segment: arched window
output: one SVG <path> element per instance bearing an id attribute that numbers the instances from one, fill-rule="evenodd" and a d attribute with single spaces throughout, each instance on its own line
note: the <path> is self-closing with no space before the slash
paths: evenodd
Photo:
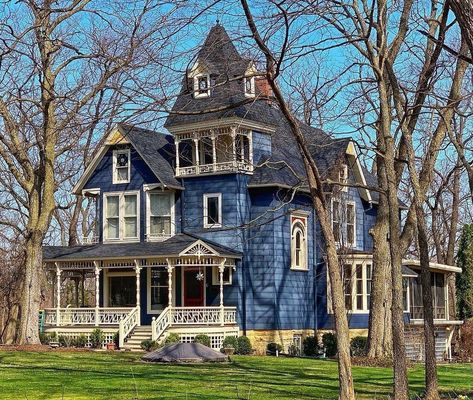
<path id="1" fill-rule="evenodd" d="M 307 228 L 306 230 L 307 222 L 307 217 L 291 216 L 291 260 L 291 268 L 296 269 L 307 269 Z"/>

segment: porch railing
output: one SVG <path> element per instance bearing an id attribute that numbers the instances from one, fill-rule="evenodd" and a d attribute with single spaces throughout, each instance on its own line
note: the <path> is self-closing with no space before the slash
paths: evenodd
<path id="1" fill-rule="evenodd" d="M 248 162 L 244 161 L 229 161 L 227 162 L 222 162 L 213 164 L 191 165 L 193 166 L 181 167 L 177 168 L 176 176 L 184 176 L 220 172 L 231 172 L 235 171 L 252 172 L 254 167 Z"/>
<path id="2" fill-rule="evenodd" d="M 122 319 L 128 316 L 133 308 L 99 308 L 98 311 L 94 308 L 68 308 L 55 308 L 45 309 L 45 325 L 61 326 L 74 325 L 118 325 Z"/>
<path id="3" fill-rule="evenodd" d="M 126 317 L 120 320 L 119 325 L 119 348 L 123 348 L 126 338 L 135 327 L 139 325 L 140 315 L 140 307 L 136 306 L 138 307 L 133 308 Z"/>
<path id="4" fill-rule="evenodd" d="M 158 318 L 153 318 L 152 323 L 152 339 L 155 340 L 159 339 L 169 326 L 180 325 L 231 325 L 236 324 L 236 307 L 224 307 L 222 312 L 222 307 L 166 307 L 161 313 Z"/>

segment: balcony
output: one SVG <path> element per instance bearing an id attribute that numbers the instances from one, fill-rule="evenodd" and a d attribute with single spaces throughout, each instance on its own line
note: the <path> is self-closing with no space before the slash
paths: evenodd
<path id="1" fill-rule="evenodd" d="M 237 172 L 248 173 L 252 173 L 253 169 L 252 131 L 234 127 L 205 130 L 188 133 L 175 134 L 176 152 L 176 177 L 185 177 L 209 174 L 234 173 Z"/>

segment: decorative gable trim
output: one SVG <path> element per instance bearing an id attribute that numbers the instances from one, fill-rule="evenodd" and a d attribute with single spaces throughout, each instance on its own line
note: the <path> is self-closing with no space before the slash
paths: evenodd
<path id="1" fill-rule="evenodd" d="M 190 245 L 178 254 L 180 255 L 178 256 L 195 256 L 199 257 L 204 256 L 219 256 L 221 255 L 217 252 L 210 246 L 201 240 L 200 239 Z"/>
<path id="2" fill-rule="evenodd" d="M 358 188 L 360 194 L 363 199 L 371 204 L 373 202 L 370 191 L 366 188 L 367 184 L 359 159 L 354 143 L 350 141 L 347 147 L 346 154 L 355 162 L 349 163 L 352 167 L 356 182 L 357 183 L 366 187 L 362 187 Z"/>

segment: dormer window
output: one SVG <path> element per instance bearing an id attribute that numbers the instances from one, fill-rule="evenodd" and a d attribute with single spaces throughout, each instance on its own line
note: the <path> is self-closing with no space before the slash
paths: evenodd
<path id="1" fill-rule="evenodd" d="M 113 151 L 113 184 L 128 183 L 130 180 L 130 149 L 118 149 Z"/>
<path id="2" fill-rule="evenodd" d="M 245 95 L 245 96 L 250 97 L 254 97 L 255 95 L 255 78 L 253 77 L 246 77 L 245 79 L 244 77 Z"/>
<path id="3" fill-rule="evenodd" d="M 204 75 L 199 75 L 195 77 L 194 78 L 194 97 L 197 98 L 209 97 L 210 95 L 210 76 L 206 74 Z"/>

